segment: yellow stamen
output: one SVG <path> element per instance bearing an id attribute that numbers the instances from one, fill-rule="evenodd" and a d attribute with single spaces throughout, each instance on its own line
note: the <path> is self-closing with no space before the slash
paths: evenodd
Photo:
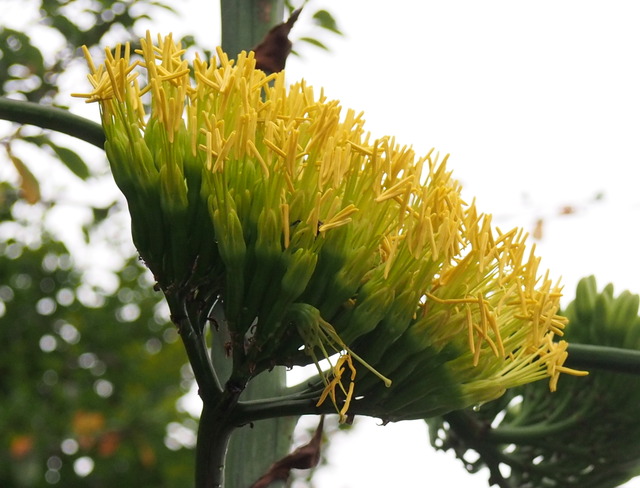
<path id="1" fill-rule="evenodd" d="M 339 412 L 340 418 L 340 422 L 346 421 L 346 415 L 352 399 L 354 391 L 354 382 L 356 375 L 356 370 L 354 366 L 349 352 L 340 356 L 336 364 L 332 370 L 332 379 L 326 385 L 316 405 L 318 407 L 322 405 L 329 395 L 334 405 Z M 342 380 L 342 376 L 346 369 L 344 366 L 345 362 L 351 371 L 348 389 L 346 390 Z M 338 409 L 336 389 L 339 387 L 345 397 L 343 406 Z"/>
<path id="2" fill-rule="evenodd" d="M 324 232 L 330 229 L 332 229 L 351 222 L 350 214 L 351 215 L 359 211 L 352 203 L 346 207 L 333 216 L 330 220 L 322 224 L 319 228 L 319 232 Z"/>

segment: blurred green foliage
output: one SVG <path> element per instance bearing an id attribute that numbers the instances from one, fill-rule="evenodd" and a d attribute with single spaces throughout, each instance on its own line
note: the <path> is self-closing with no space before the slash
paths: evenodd
<path id="1" fill-rule="evenodd" d="M 163 313 L 159 293 L 153 291 L 148 275 L 134 259 L 116 273 L 118 285 L 114 294 L 83 282 L 66 247 L 44 235 L 40 245 L 30 247 L 14 239 L 7 239 L 0 243 L 0 341 L 4 346 L 0 361 L 0 449 L 9 455 L 0 456 L 0 487 L 34 487 L 55 484 L 68 487 L 111 487 L 116 485 L 150 487 L 188 486 L 192 478 L 192 453 L 181 444 L 192 447 L 196 423 L 190 416 L 178 410 L 177 401 L 191 385 L 190 369 L 184 366 L 184 354 L 175 328 Z"/>
<path id="2" fill-rule="evenodd" d="M 90 185 L 92 179 L 105 176 L 106 163 L 89 167 L 76 145 L 67 147 L 64 139 L 50 137 L 52 132 L 3 124 L 0 140 L 7 158 L 0 153 L 1 165 L 12 164 L 17 172 L 17 187 L 3 181 L 0 193 L 0 337 L 4 346 L 0 364 L 0 487 L 44 486 L 95 487 L 129 486 L 156 487 L 191 486 L 196 421 L 178 408 L 178 400 L 191 387 L 192 379 L 177 332 L 162 309 L 161 295 L 155 292 L 147 274 L 135 258 L 117 257 L 126 264 L 107 278 L 118 283 L 107 292 L 85 280 L 88 269 L 78 269 L 64 244 L 49 234 L 41 222 L 57 201 L 41 202 L 36 169 L 53 156 L 67 168 L 63 175 L 58 164 L 49 171 L 53 180 L 76 178 Z M 124 41 L 136 38 L 135 24 L 159 9 L 169 9 L 168 3 L 152 1 L 45 1 L 11 5 L 22 10 L 14 19 L 29 19 L 21 32 L 1 23 L 9 18 L 0 19 L 0 96 L 62 106 L 68 102 L 59 95 L 59 80 L 78 58 L 80 45 L 86 44 L 90 49 L 101 45 L 106 34 L 114 31 Z M 117 214 L 111 204 L 106 208 L 92 208 L 93 219 L 84 223 L 86 240 L 109 218 Z M 63 47 L 53 50 L 42 41 L 42 36 Z M 71 234 L 82 222 L 67 222 Z M 112 254 L 123 252 L 115 247 Z"/>

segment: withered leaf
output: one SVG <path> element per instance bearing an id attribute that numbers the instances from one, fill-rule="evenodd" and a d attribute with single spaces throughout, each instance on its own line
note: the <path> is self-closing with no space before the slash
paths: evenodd
<path id="1" fill-rule="evenodd" d="M 262 42 L 252 50 L 255 52 L 256 63 L 256 67 L 268 74 L 278 72 L 283 70 L 285 66 L 287 58 L 291 51 L 292 44 L 288 36 L 302 9 L 297 9 L 291 15 L 289 19 L 285 22 L 277 25 L 269 31 Z"/>

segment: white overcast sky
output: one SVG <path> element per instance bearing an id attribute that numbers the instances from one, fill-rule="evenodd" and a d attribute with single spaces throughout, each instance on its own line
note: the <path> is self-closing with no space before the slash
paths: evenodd
<path id="1" fill-rule="evenodd" d="M 323 37 L 332 52 L 300 48 L 303 58 L 290 58 L 286 69 L 289 82 L 303 78 L 353 109 L 364 110 L 369 129 L 375 136 L 390 135 L 424 153 L 433 147 L 450 155 L 450 167 L 464 186 L 468 200 L 476 196 L 479 210 L 492 213 L 501 228 L 521 226 L 532 232 L 538 219 L 543 221 L 542 238 L 535 245 L 553 276 L 562 276 L 568 301 L 579 278 L 595 273 L 600 287 L 613 281 L 618 291 L 626 288 L 640 293 L 639 221 L 640 213 L 639 168 L 640 156 L 640 4 L 634 1 L 543 0 L 527 1 L 436 0 L 432 1 L 343 0 L 311 2 L 291 33 L 293 38 L 310 34 L 310 15 L 317 8 L 328 8 L 336 17 L 346 37 Z M 385 488 L 391 486 L 446 488 L 454 486 L 487 487 L 487 473 L 467 475 L 459 462 L 430 448 L 422 422 L 403 423 L 381 427 L 370 419 L 359 426 L 356 433 L 335 438 L 330 453 L 331 467 L 320 470 L 315 478 L 317 488 Z M 215 1 L 194 0 L 187 21 L 202 24 L 207 12 L 215 17 Z M 218 41 L 214 22 L 205 21 L 200 41 L 213 45 Z M 573 209 L 569 215 L 561 214 L 565 207 Z M 624 486 L 640 487 L 638 480 Z"/>

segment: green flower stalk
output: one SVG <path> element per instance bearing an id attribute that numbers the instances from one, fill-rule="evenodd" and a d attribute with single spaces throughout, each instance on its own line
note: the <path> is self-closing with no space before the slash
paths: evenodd
<path id="1" fill-rule="evenodd" d="M 554 391 L 560 372 L 576 373 L 563 366 L 567 344 L 554 338 L 561 335 L 565 321 L 557 313 L 561 289 L 546 276 L 538 275 L 539 259 L 525 249 L 525 237 L 519 229 L 503 233 L 492 228 L 490 218 L 463 201 L 459 186 L 436 153 L 417 158 L 411 148 L 399 146 L 392 137 L 373 140 L 365 130 L 363 116 L 332 101 L 303 82 L 287 86 L 283 73 L 268 75 L 256 69 L 253 53 L 243 53 L 233 62 L 222 53 L 207 62 L 196 57 L 191 68 L 183 58 L 184 51 L 169 36 L 154 43 L 148 34 L 135 60 L 128 45 L 106 51 L 105 64 L 96 67 L 87 52 L 93 92 L 81 96 L 100 103 L 107 153 L 116 181 L 128 200 L 135 245 L 166 296 L 185 296 L 191 313 L 205 318 L 215 302 L 222 303 L 231 339 L 227 348 L 233 360 L 233 376 L 245 380 L 277 365 L 318 364 L 319 377 L 309 383 L 307 393 L 320 407 L 328 397 L 340 414 L 362 413 L 392 420 L 422 417 L 491 400 L 511 387 L 548 377 Z M 149 96 L 152 112 L 146 115 L 142 100 Z M 322 358 L 331 359 L 328 369 L 320 368 Z M 138 81 L 142 72 L 146 77 L 144 88 Z"/>

